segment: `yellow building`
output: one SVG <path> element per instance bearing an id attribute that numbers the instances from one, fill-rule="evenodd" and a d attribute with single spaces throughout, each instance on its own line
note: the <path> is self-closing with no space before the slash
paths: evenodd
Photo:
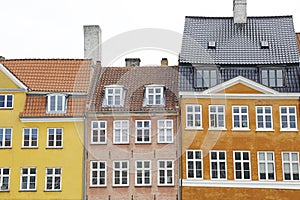
<path id="1" fill-rule="evenodd" d="M 0 199 L 21 199 L 35 199 L 39 200 L 46 199 L 67 199 L 74 200 L 83 198 L 84 178 L 83 174 L 84 144 L 84 118 L 85 108 L 92 69 L 92 61 L 80 59 L 28 59 L 26 60 L 7 60 L 1 61 L 0 68 L 0 187 Z"/>

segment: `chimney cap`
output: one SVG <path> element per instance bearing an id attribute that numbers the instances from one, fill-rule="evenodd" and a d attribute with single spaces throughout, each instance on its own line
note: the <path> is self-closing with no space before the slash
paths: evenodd
<path id="1" fill-rule="evenodd" d="M 129 66 L 133 67 L 136 66 L 140 66 L 141 59 L 139 58 L 125 58 L 126 67 L 131 67 Z"/>
<path id="2" fill-rule="evenodd" d="M 166 58 L 162 58 L 161 61 L 161 66 L 168 66 L 168 59 Z"/>
<path id="3" fill-rule="evenodd" d="M 6 60 L 5 59 L 5 57 L 1 56 L 0 57 L 0 61 Z"/>

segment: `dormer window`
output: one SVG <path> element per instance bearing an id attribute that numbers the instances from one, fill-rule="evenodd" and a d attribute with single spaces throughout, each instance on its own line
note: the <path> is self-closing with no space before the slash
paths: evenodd
<path id="1" fill-rule="evenodd" d="M 284 71 L 281 69 L 262 69 L 261 72 L 261 83 L 267 86 L 272 87 L 283 87 L 284 85 Z"/>
<path id="2" fill-rule="evenodd" d="M 116 85 L 105 86 L 105 95 L 103 105 L 105 107 L 120 107 L 124 105 L 124 99 L 125 93 L 124 95 L 125 89 L 124 91 L 124 86 Z"/>
<path id="3" fill-rule="evenodd" d="M 211 87 L 216 85 L 218 81 L 217 76 L 217 72 L 216 68 L 211 69 L 207 69 L 208 68 L 204 69 L 196 69 L 195 72 L 195 86 L 197 87 L 206 88 Z"/>
<path id="4" fill-rule="evenodd" d="M 144 87 L 146 87 L 145 96 L 145 106 L 161 106 L 165 105 L 164 88 L 164 86 L 160 85 L 148 85 Z"/>
<path id="5" fill-rule="evenodd" d="M 62 113 L 66 112 L 66 95 L 62 94 L 52 94 L 47 96 L 47 112 L 50 113 Z"/>

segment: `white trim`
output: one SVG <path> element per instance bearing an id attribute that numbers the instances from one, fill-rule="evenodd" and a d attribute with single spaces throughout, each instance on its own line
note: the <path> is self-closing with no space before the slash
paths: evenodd
<path id="1" fill-rule="evenodd" d="M 150 111 L 144 112 L 138 112 L 133 113 L 130 111 L 126 111 L 122 112 L 114 111 L 93 112 L 89 112 L 87 115 L 92 117 L 97 116 L 105 116 L 109 117 L 113 116 L 114 117 L 119 116 L 132 117 L 136 116 L 151 117 L 171 116 L 176 116 L 178 115 L 178 111 L 175 111 L 175 110 L 171 112 L 166 110 L 164 110 L 160 112 L 158 111 L 154 111 L 148 112 Z"/>
<path id="2" fill-rule="evenodd" d="M 157 163 L 157 185 L 160 186 L 174 186 L 175 182 L 174 177 L 174 160 L 158 160 Z M 160 183 L 160 171 L 163 170 L 165 172 L 164 175 L 165 182 L 164 183 Z M 170 169 L 172 172 L 172 183 L 168 183 L 168 173 L 167 173 Z M 167 167 L 167 162 L 171 162 L 172 163 L 172 167 L 170 168 Z M 160 162 L 164 162 L 164 167 L 161 168 L 160 166 Z"/>
<path id="3" fill-rule="evenodd" d="M 99 120 L 97 121 L 91 121 L 91 135 L 90 135 L 91 137 L 90 144 L 107 144 L 107 121 L 105 120 Z M 105 132 L 105 141 L 103 142 L 100 141 L 101 136 L 99 132 L 102 130 L 106 131 Z M 96 130 L 98 131 L 98 136 L 97 140 L 98 138 L 97 142 L 94 142 L 93 139 L 93 131 Z M 101 123 L 103 123 L 104 121 L 105 127 L 106 128 L 103 128 L 99 127 Z M 93 123 L 97 123 L 98 124 L 98 128 L 94 128 L 93 125 Z"/>
<path id="4" fill-rule="evenodd" d="M 275 155 L 273 151 L 258 151 L 257 154 L 258 174 L 258 178 L 260 181 L 264 181 L 266 182 L 270 181 L 271 182 L 275 182 L 276 180 L 276 168 Z M 260 174 L 261 169 L 260 168 L 260 163 L 265 164 L 265 169 L 266 179 L 261 179 Z M 273 165 L 273 169 L 274 179 L 270 179 L 268 178 L 269 168 L 268 164 L 269 164 L 272 163 Z M 274 160 L 269 161 L 267 157 L 268 152 L 269 153 L 272 153 L 273 159 Z M 262 153 L 263 153 L 265 157 L 264 161 L 259 159 L 259 154 Z"/>
<path id="5" fill-rule="evenodd" d="M 52 93 L 47 95 L 47 106 L 46 113 L 51 114 L 57 114 L 66 113 L 67 109 L 67 99 L 65 94 L 57 93 Z M 60 97 L 62 98 L 61 103 L 62 110 L 58 110 L 59 105 L 58 102 L 58 98 Z M 54 110 L 51 110 L 51 105 L 54 104 Z M 52 102 L 51 98 L 54 97 L 54 102 Z"/>
<path id="6" fill-rule="evenodd" d="M 242 76 L 238 76 L 225 82 L 210 88 L 204 91 L 203 90 L 203 94 L 214 94 L 224 90 L 225 89 L 237 84 L 242 84 L 253 89 L 263 93 L 266 94 L 276 94 L 280 93 L 276 91 L 258 83 L 248 79 Z"/>
<path id="7" fill-rule="evenodd" d="M 53 118 L 54 117 L 48 118 L 34 118 L 20 117 L 21 122 L 82 122 L 84 121 L 84 117 L 65 118 L 59 118 L 61 117 Z"/>
<path id="8" fill-rule="evenodd" d="M 4 96 L 4 107 L 0 107 L 0 110 L 10 110 L 14 109 L 14 94 L 0 94 L 0 96 Z M 7 107 L 8 99 L 7 101 L 8 96 L 12 96 L 12 106 L 11 107 Z"/>
<path id="9" fill-rule="evenodd" d="M 151 142 L 151 138 L 152 136 L 151 131 L 152 127 L 151 124 L 151 120 L 135 120 L 135 143 L 138 144 L 150 144 Z M 145 141 L 145 130 L 149 130 L 149 141 Z M 138 130 L 141 130 L 142 132 L 142 141 L 138 141 L 137 138 L 138 140 Z M 144 122 L 145 122 L 148 121 L 149 123 L 149 127 L 144 127 Z M 137 123 L 140 122 L 142 122 L 142 127 L 137 127 Z"/>
<path id="10" fill-rule="evenodd" d="M 188 180 L 203 180 L 203 154 L 202 150 L 187 149 L 186 152 L 186 176 Z M 193 166 L 194 176 L 193 178 L 189 178 L 188 175 L 189 170 L 188 165 L 188 161 L 189 161 L 193 162 Z M 196 174 L 196 162 L 201 162 L 201 178 L 195 178 Z M 195 154 L 196 152 L 200 152 L 200 156 L 201 158 L 199 159 L 195 158 Z M 188 158 L 188 152 L 193 152 L 193 158 L 191 159 Z"/>
<path id="11" fill-rule="evenodd" d="M 0 70 L 9 78 L 19 87 L 23 89 L 27 92 L 28 88 L 27 86 L 26 86 L 15 76 L 3 65 L 0 62 Z"/>
<path id="12" fill-rule="evenodd" d="M 129 164 L 129 160 L 115 160 L 117 161 L 113 161 L 113 181 L 112 179 L 113 184 L 111 184 L 115 187 L 120 187 L 129 186 L 130 177 Z M 116 184 L 115 181 L 115 171 L 119 171 L 120 172 L 119 174 L 119 182 L 120 180 L 119 184 Z M 123 171 L 126 171 L 127 177 L 126 175 L 127 183 L 125 184 L 122 183 Z M 115 163 L 116 163 L 118 162 L 120 167 L 116 169 L 115 167 Z M 127 167 L 125 168 L 124 169 L 122 165 L 123 163 L 127 163 Z"/>
<path id="13" fill-rule="evenodd" d="M 195 180 L 189 180 L 183 179 L 182 182 L 182 186 L 185 187 L 185 186 L 192 187 L 210 187 L 231 188 L 247 188 L 268 189 L 285 189 L 300 190 L 300 186 L 299 181 L 295 182 L 279 181 L 270 182 L 264 181 L 217 181 L 203 180 L 199 181 Z"/>
<path id="14" fill-rule="evenodd" d="M 182 98 L 201 98 L 218 99 L 222 98 L 223 99 L 270 99 L 293 99 L 298 100 L 300 96 L 300 93 L 288 93 L 268 94 L 204 94 L 201 92 L 179 92 L 179 94 L 181 97 Z"/>
<path id="15" fill-rule="evenodd" d="M 288 182 L 298 182 L 298 184 L 300 180 L 299 177 L 300 173 L 299 172 L 300 168 L 299 159 L 299 152 L 295 152 L 283 151 L 281 155 L 282 155 L 282 169 L 283 177 L 283 181 Z M 289 174 L 291 175 L 291 179 L 289 180 L 285 180 L 285 173 L 284 164 L 289 164 L 290 168 L 290 171 L 288 171 L 292 173 Z M 298 164 L 298 180 L 293 180 L 293 176 L 292 172 L 293 171 L 292 165 L 294 164 Z M 295 161 L 294 162 L 291 158 L 292 154 L 297 154 L 297 160 Z M 284 154 L 288 154 L 289 155 L 289 159 L 288 161 L 284 161 Z"/>
<path id="16" fill-rule="evenodd" d="M 142 186 L 151 186 L 152 184 L 152 171 L 151 167 L 152 169 L 152 164 L 151 160 L 136 160 L 135 163 L 135 186 L 139 187 Z M 141 184 L 137 183 L 137 177 L 138 179 L 137 173 L 138 169 L 140 171 L 142 171 L 142 182 Z M 147 184 L 145 184 L 145 171 L 149 171 L 149 183 Z M 140 168 L 137 167 L 137 162 L 142 162 L 142 167 Z M 145 162 L 149 162 L 149 166 L 147 169 L 145 166 Z"/>
<path id="17" fill-rule="evenodd" d="M 227 158 L 226 151 L 224 150 L 210 150 L 209 152 L 210 168 L 210 179 L 213 180 L 227 180 Z M 217 163 L 217 178 L 213 178 L 212 175 L 212 165 L 213 167 L 212 163 L 215 162 Z M 220 172 L 221 172 L 220 167 L 220 163 L 223 162 L 225 163 L 225 178 L 221 178 L 220 175 L 221 175 Z M 210 158 L 212 157 L 211 154 L 213 153 L 217 153 L 217 158 L 213 160 Z M 221 153 L 221 152 L 225 154 L 225 156 L 224 160 L 219 158 L 220 157 L 219 153 Z"/>
<path id="18" fill-rule="evenodd" d="M 63 148 L 63 137 L 64 133 L 63 135 L 64 129 L 62 128 L 57 128 L 53 127 L 55 128 L 50 127 L 52 128 L 47 128 L 47 143 L 46 148 L 56 149 L 60 149 Z M 53 129 L 54 131 L 54 135 L 53 146 L 49 146 L 49 133 L 50 129 Z M 61 129 L 61 145 L 59 146 L 56 145 L 57 141 L 60 141 L 56 139 L 57 135 L 57 130 L 58 130 Z"/>
<path id="19" fill-rule="evenodd" d="M 2 138 L 2 146 L 0 146 L 0 149 L 10 149 L 12 148 L 13 134 L 13 128 L 6 128 L 0 127 L 1 130 L 2 128 L 3 134 L 1 140 Z M 6 131 L 8 129 L 12 130 L 11 131 L 10 137 L 11 135 L 10 142 L 10 146 L 5 146 Z"/>
<path id="20" fill-rule="evenodd" d="M 274 131 L 273 128 L 273 113 L 272 108 L 273 110 L 272 106 L 255 106 L 256 116 L 256 131 Z M 269 128 L 264 127 L 266 126 L 266 116 L 270 116 L 271 118 L 271 127 Z M 258 121 L 258 116 L 261 116 L 263 118 L 262 123 L 263 123 L 263 127 L 262 128 L 258 128 L 258 124 L 259 120 Z M 267 113 L 265 112 L 266 108 L 270 108 L 270 113 Z M 262 108 L 262 113 L 258 113 L 258 108 Z"/>
<path id="21" fill-rule="evenodd" d="M 234 179 L 237 181 L 247 181 L 252 179 L 251 176 L 252 178 L 251 163 L 251 156 L 250 151 L 233 151 L 233 157 L 234 173 Z M 249 163 L 249 179 L 245 179 L 243 172 L 247 170 L 245 170 L 244 167 L 244 163 Z M 236 174 L 237 169 L 236 168 L 236 163 L 241 163 L 241 179 L 237 179 Z M 244 160 L 243 157 L 243 153 L 248 153 L 249 160 Z M 240 160 L 236 160 L 235 152 L 236 153 L 240 153 L 241 157 L 241 159 Z"/>
<path id="22" fill-rule="evenodd" d="M 235 130 L 241 131 L 246 130 L 246 131 L 250 130 L 249 123 L 249 112 L 248 105 L 232 105 L 232 130 L 233 130 L 237 131 Z M 247 127 L 243 127 L 243 123 L 242 116 L 246 116 L 245 115 L 247 116 Z M 234 124 L 235 123 L 234 118 L 236 116 L 240 117 L 239 118 L 239 127 L 235 127 Z M 234 113 L 234 108 L 238 108 L 238 113 Z M 242 108 L 246 108 L 246 113 L 242 113 Z"/>
<path id="23" fill-rule="evenodd" d="M 297 114 L 297 110 L 296 106 L 290 106 L 286 105 L 288 106 L 279 106 L 280 127 L 280 131 L 298 131 L 298 127 Z M 282 115 L 286 115 L 287 116 L 287 120 L 288 126 L 287 128 L 282 128 Z M 293 115 L 294 117 L 295 115 L 295 123 L 296 127 L 294 128 L 290 128 L 290 122 L 289 117 Z M 295 114 L 290 114 L 289 112 L 289 108 L 291 108 L 291 107 L 295 109 Z M 282 114 L 281 108 L 282 108 L 285 107 L 287 108 L 287 113 Z"/>
<path id="24" fill-rule="evenodd" d="M 63 91 L 58 93 L 58 92 L 41 91 L 40 91 L 29 91 L 28 94 L 35 95 L 47 95 L 56 93 L 59 94 L 65 95 L 78 96 L 85 96 L 89 95 L 87 93 L 77 92 L 65 92 Z"/>
<path id="25" fill-rule="evenodd" d="M 90 187 L 106 187 L 107 185 L 107 163 L 106 161 L 96 160 L 91 160 L 90 163 Z M 104 181 L 105 179 L 105 184 L 100 184 L 99 182 L 100 172 L 104 172 L 103 171 L 105 172 Z M 92 174 L 95 170 L 97 173 L 97 183 L 99 184 L 92 184 Z M 99 167 L 100 163 L 104 163 L 105 167 L 104 169 L 100 169 Z M 94 169 L 92 165 L 92 163 L 97 163 L 97 169 Z"/>
<path id="26" fill-rule="evenodd" d="M 130 123 L 129 120 L 114 120 L 113 123 L 113 144 L 129 144 L 130 127 Z M 120 141 L 116 141 L 116 129 L 119 130 L 120 132 Z M 125 141 L 123 141 L 123 131 L 126 130 L 127 130 L 127 136 Z M 114 123 L 118 122 L 120 123 L 120 127 L 117 129 L 116 124 Z M 128 124 L 124 127 L 123 127 L 122 123 L 125 122 Z"/>
<path id="27" fill-rule="evenodd" d="M 22 167 L 20 173 L 20 191 L 36 191 L 37 185 L 37 167 Z M 22 189 L 22 185 L 23 181 L 22 183 L 23 172 L 22 174 L 23 169 L 27 169 L 28 171 L 29 172 L 25 175 L 23 176 L 28 178 L 26 184 L 27 182 L 27 186 L 26 189 Z M 30 181 L 30 177 L 35 177 L 35 188 L 33 189 L 29 189 L 30 183 L 29 185 Z M 35 169 L 35 174 L 33 175 L 35 176 L 31 175 L 30 171 L 31 169 Z"/>
<path id="28" fill-rule="evenodd" d="M 10 190 L 10 185 L 11 179 L 10 175 L 11 171 L 9 167 L 0 167 L 0 174 L 1 172 L 0 177 L 0 192 L 9 192 Z M 7 189 L 4 189 L 3 186 L 4 186 L 3 183 L 3 179 L 8 177 Z M 4 169 L 8 169 L 8 175 L 3 173 Z"/>
<path id="29" fill-rule="evenodd" d="M 45 191 L 48 192 L 53 192 L 62 191 L 62 168 L 60 167 L 46 167 L 45 178 Z M 53 178 L 52 180 L 51 184 L 52 183 L 53 188 L 51 189 L 47 189 L 47 179 L 48 177 L 52 177 Z M 59 177 L 60 179 L 60 187 L 61 188 L 57 189 L 54 188 L 55 184 L 55 179 L 54 179 L 55 177 Z M 60 172 L 59 176 L 55 174 L 55 170 L 57 169 L 60 169 Z M 47 174 L 47 171 L 48 169 L 52 169 L 53 171 L 53 173 L 51 174 Z"/>
<path id="30" fill-rule="evenodd" d="M 38 148 L 38 142 L 39 128 L 38 128 L 32 127 L 34 128 L 23 128 L 22 135 L 22 148 L 30 149 L 33 148 Z M 36 146 L 32 146 L 32 130 L 35 129 L 37 130 L 37 144 Z M 29 129 L 29 146 L 24 146 L 25 138 L 24 139 L 25 133 L 25 129 Z"/>
<path id="31" fill-rule="evenodd" d="M 209 130 L 226 130 L 226 110 L 225 105 L 210 105 L 208 106 L 209 122 Z M 217 122 L 217 126 L 213 127 L 212 128 L 211 120 L 212 122 L 211 115 L 214 115 L 216 118 L 215 125 Z M 223 116 L 223 126 L 219 126 L 219 116 Z M 216 111 L 215 112 L 211 112 L 211 108 L 214 107 L 215 107 Z M 222 107 L 223 111 L 224 112 L 219 112 L 218 109 L 220 107 Z"/>
<path id="32" fill-rule="evenodd" d="M 202 124 L 203 124 L 202 115 L 202 105 L 200 104 L 186 104 L 186 115 L 185 117 L 186 125 L 185 129 L 190 129 L 199 130 L 203 129 Z M 188 115 L 192 115 L 193 117 L 192 124 L 193 124 L 192 126 L 188 126 Z M 200 115 L 200 126 L 196 126 L 195 123 L 196 122 L 195 115 Z M 194 108 L 199 106 L 200 108 L 200 112 L 196 112 Z M 188 111 L 188 107 L 192 107 L 192 112 L 190 112 Z"/>
<path id="33" fill-rule="evenodd" d="M 157 120 L 157 143 L 173 143 L 174 139 L 174 126 L 173 119 L 165 119 L 163 120 Z M 168 142 L 168 137 L 167 133 L 170 128 L 171 130 L 172 137 L 170 142 L 169 140 Z M 160 136 L 161 136 L 160 132 L 161 128 L 163 130 L 164 138 L 163 140 L 160 140 Z M 169 122 L 171 122 L 171 127 L 168 127 L 167 124 Z M 163 127 L 160 127 L 160 122 L 163 122 Z"/>

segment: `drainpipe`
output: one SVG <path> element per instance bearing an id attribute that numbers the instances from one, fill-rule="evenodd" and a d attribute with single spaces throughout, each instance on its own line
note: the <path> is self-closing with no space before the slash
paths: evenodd
<path id="1" fill-rule="evenodd" d="M 179 98 L 179 102 L 178 117 L 178 121 L 179 127 L 178 125 L 179 131 L 179 143 L 178 154 L 179 152 L 178 159 L 178 200 L 181 200 L 182 194 L 181 195 L 182 179 L 181 181 L 182 175 L 181 165 L 182 163 L 182 132 L 181 115 L 181 106 L 182 108 L 181 101 L 181 95 Z"/>
<path id="2" fill-rule="evenodd" d="M 82 165 L 83 163 L 82 172 L 82 200 L 85 200 L 86 198 L 86 142 L 87 126 L 87 121 L 86 112 L 84 115 L 84 127 L 83 144 L 83 161 Z"/>

